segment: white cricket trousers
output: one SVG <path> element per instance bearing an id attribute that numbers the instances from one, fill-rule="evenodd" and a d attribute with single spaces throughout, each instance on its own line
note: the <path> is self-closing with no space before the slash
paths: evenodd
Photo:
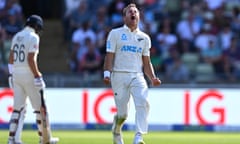
<path id="1" fill-rule="evenodd" d="M 147 119 L 149 112 L 149 103 L 147 97 L 148 99 L 148 87 L 145 79 L 143 73 L 139 73 L 121 72 L 113 72 L 111 75 L 111 83 L 114 94 L 114 98 L 117 110 L 117 114 L 119 118 L 120 117 L 127 118 L 129 110 L 129 104 L 130 96 L 132 96 L 134 103 L 136 112 L 135 115 L 135 120 L 136 132 L 139 132 L 143 134 L 148 132 L 148 123 Z"/>
<path id="2" fill-rule="evenodd" d="M 29 71 L 25 71 L 25 70 L 23 71 L 15 71 L 13 74 L 13 80 L 14 98 L 14 102 L 13 106 L 15 110 L 19 110 L 26 105 L 26 100 L 28 96 L 29 98 L 29 99 L 33 108 L 35 111 L 39 111 L 41 106 L 41 97 L 39 92 L 37 88 L 35 88 L 34 82 L 34 78 L 33 74 Z"/>

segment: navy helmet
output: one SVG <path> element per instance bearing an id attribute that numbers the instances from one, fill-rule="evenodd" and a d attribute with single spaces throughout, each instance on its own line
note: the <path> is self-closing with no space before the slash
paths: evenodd
<path id="1" fill-rule="evenodd" d="M 35 29 L 35 30 L 38 34 L 42 29 L 43 31 L 43 21 L 41 17 L 37 15 L 31 15 L 31 16 L 27 18 L 26 22 L 26 26 L 29 26 Z"/>

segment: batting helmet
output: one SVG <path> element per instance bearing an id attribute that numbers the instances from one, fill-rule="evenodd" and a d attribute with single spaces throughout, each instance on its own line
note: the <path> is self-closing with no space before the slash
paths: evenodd
<path id="1" fill-rule="evenodd" d="M 37 33 L 41 31 L 43 28 L 43 21 L 41 17 L 37 15 L 31 15 L 31 16 L 27 18 L 26 25 L 27 26 L 29 26 L 35 29 Z"/>

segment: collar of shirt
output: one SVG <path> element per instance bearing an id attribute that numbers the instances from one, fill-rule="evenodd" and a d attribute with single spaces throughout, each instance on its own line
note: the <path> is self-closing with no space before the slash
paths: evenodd
<path id="1" fill-rule="evenodd" d="M 125 25 L 122 27 L 126 29 L 130 32 L 131 32 L 130 28 L 126 25 Z M 137 28 L 133 31 L 134 33 L 139 32 L 139 28 Z"/>
<path id="2" fill-rule="evenodd" d="M 25 29 L 26 30 L 30 32 L 34 32 L 36 31 L 32 28 L 28 26 L 26 26 Z"/>

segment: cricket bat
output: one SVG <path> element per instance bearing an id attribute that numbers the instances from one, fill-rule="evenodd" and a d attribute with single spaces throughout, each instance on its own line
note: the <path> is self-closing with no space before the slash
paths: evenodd
<path id="1" fill-rule="evenodd" d="M 40 90 L 41 100 L 41 105 L 40 112 L 42 119 L 42 144 L 47 144 L 49 141 L 51 137 L 50 131 L 50 127 L 49 122 L 47 109 L 44 98 L 44 93 L 43 89 Z"/>

